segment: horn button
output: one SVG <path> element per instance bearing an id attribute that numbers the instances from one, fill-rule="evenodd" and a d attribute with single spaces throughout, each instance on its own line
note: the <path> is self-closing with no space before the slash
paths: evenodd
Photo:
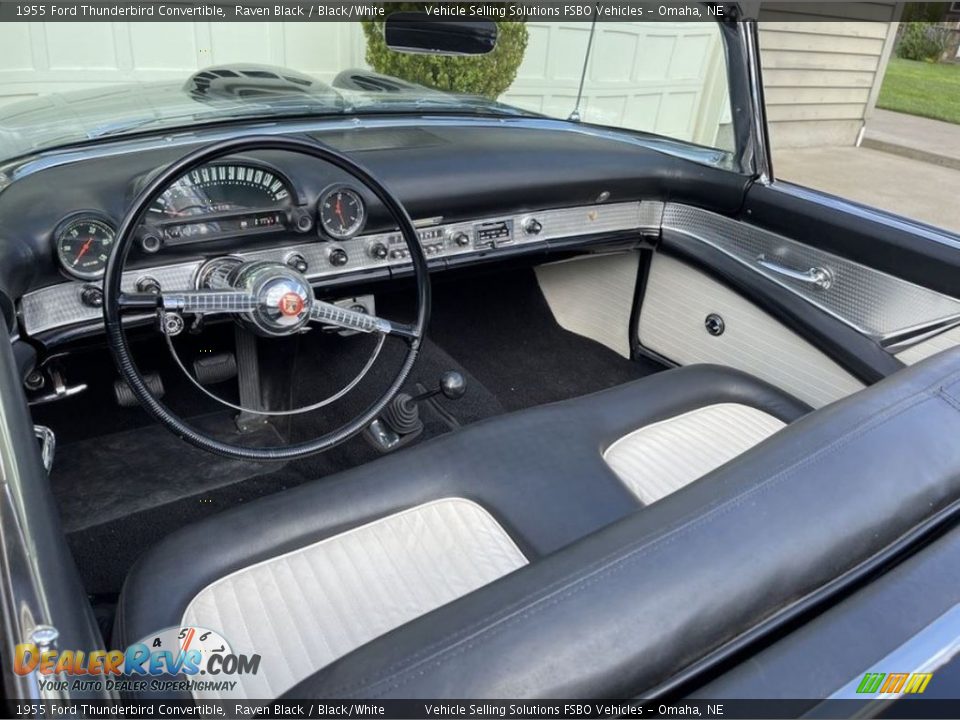
<path id="1" fill-rule="evenodd" d="M 242 323 L 259 334 L 272 337 L 289 335 L 299 331 L 309 322 L 313 291 L 305 276 L 283 263 L 264 261 L 245 262 L 235 258 L 218 258 L 207 263 L 198 273 L 197 286 L 201 288 L 242 291 L 255 299 L 254 310 L 239 316 Z"/>

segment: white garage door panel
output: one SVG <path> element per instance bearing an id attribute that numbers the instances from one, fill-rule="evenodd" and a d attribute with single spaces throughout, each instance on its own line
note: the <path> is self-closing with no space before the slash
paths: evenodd
<path id="1" fill-rule="evenodd" d="M 342 69 L 364 65 L 365 41 L 358 23 L 88 23 L 79 24 L 65 23 L 3 23 L 0 29 L 0 104 L 45 94 L 139 81 L 184 80 L 195 70 L 212 65 L 239 61 L 287 66 L 329 81 Z"/>
<path id="2" fill-rule="evenodd" d="M 193 72 L 209 65 L 242 62 L 281 65 L 331 81 L 340 70 L 365 66 L 365 39 L 358 23 L 116 23 L 7 23 L 0 26 L 0 104 L 56 92 L 143 81 L 184 80 Z M 716 141 L 718 124 L 725 121 L 726 85 L 720 37 L 714 28 L 696 23 L 598 23 L 580 115 L 587 121 L 658 133 L 710 145 Z M 505 102 L 564 119 L 574 110 L 590 35 L 591 23 L 528 23 L 529 40 L 525 56 L 512 87 L 501 97 Z"/>
<path id="3" fill-rule="evenodd" d="M 657 133 L 680 139 L 711 145 L 716 142 L 719 124 L 727 121 L 726 75 L 723 62 L 722 43 L 717 29 L 711 25 L 688 23 L 658 23 L 600 22 L 596 27 L 579 111 L 584 121 Z M 504 101 L 535 111 L 565 119 L 574 111 L 591 30 L 590 23 L 530 23 L 528 47 L 516 80 L 503 97 Z"/>

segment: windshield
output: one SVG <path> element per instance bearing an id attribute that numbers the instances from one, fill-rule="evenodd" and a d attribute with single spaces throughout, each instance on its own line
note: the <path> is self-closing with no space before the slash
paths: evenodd
<path id="1" fill-rule="evenodd" d="M 461 57 L 400 53 L 385 47 L 381 22 L 276 23 L 246 24 L 223 31 L 228 22 L 201 33 L 198 23 L 85 23 L 83 37 L 68 44 L 55 40 L 68 23 L 36 23 L 53 46 L 51 68 L 18 70 L 35 81 L 0 85 L 0 160 L 94 139 L 194 127 L 236 120 L 416 113 L 511 117 L 548 117 L 659 136 L 721 151 L 707 156 L 707 162 L 723 163 L 733 151 L 722 39 L 715 22 L 497 22 L 497 47 L 486 56 Z M 0 23 L 1 68 L 36 66 L 35 33 L 25 33 L 27 23 Z M 264 63 L 262 47 L 282 47 L 283 65 Z M 118 38 L 125 35 L 133 57 L 120 57 Z M 26 84 L 32 97 L 23 99 Z"/>

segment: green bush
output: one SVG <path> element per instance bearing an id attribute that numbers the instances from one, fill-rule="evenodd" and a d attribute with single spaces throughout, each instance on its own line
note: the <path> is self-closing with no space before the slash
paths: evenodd
<path id="1" fill-rule="evenodd" d="M 936 62 L 947 48 L 949 39 L 949 30 L 934 23 L 928 22 L 911 22 L 905 24 L 896 48 L 897 56 L 904 59 L 930 61 Z"/>
<path id="2" fill-rule="evenodd" d="M 901 17 L 901 22 L 906 23 L 919 21 L 934 22 L 942 22 L 950 7 L 951 2 L 906 2 Z"/>
<path id="3" fill-rule="evenodd" d="M 528 40 L 528 33 L 524 23 L 516 21 L 497 21 L 498 33 L 496 48 L 486 55 L 466 57 L 400 53 L 387 48 L 383 35 L 383 21 L 362 21 L 363 29 L 367 41 L 366 61 L 376 72 L 440 90 L 487 97 L 494 100 L 512 84 L 523 58 Z M 416 10 L 422 10 L 427 3 L 389 3 L 389 12 Z"/>

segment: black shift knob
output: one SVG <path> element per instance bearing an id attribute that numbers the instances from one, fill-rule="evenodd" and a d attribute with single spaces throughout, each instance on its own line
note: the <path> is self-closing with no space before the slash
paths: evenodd
<path id="1" fill-rule="evenodd" d="M 466 391 L 466 381 L 462 374 L 456 371 L 451 370 L 443 373 L 440 378 L 440 390 L 445 397 L 449 399 L 454 400 L 462 398 Z"/>

